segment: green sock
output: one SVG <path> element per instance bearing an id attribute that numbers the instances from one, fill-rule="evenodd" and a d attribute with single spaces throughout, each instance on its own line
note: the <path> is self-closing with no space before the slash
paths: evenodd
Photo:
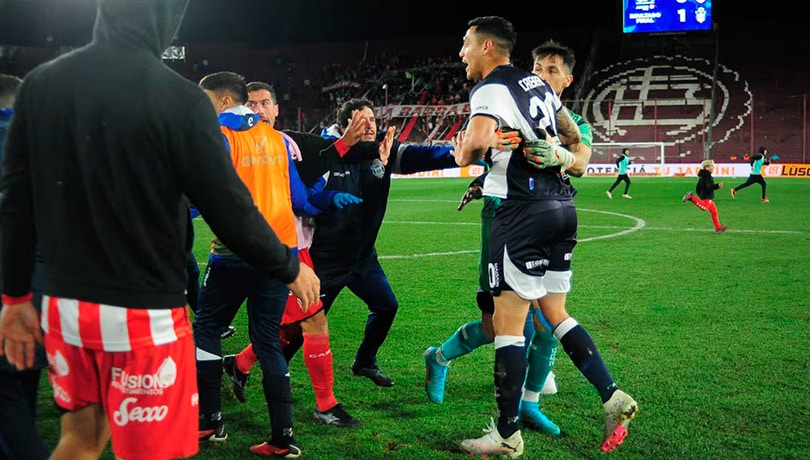
<path id="1" fill-rule="evenodd" d="M 536 330 L 529 345 L 527 354 L 528 366 L 524 388 L 530 391 L 538 393 L 542 390 L 546 379 L 552 368 L 555 358 L 558 345 L 558 341 L 550 332 Z"/>
<path id="2" fill-rule="evenodd" d="M 444 359 L 448 361 L 471 352 L 482 345 L 492 343 L 493 340 L 489 339 L 484 332 L 482 324 L 480 320 L 476 320 L 463 325 L 441 345 L 440 350 Z"/>

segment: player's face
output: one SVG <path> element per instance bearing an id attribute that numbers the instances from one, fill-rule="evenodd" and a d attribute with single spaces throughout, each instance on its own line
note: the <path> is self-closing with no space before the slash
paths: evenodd
<path id="1" fill-rule="evenodd" d="M 279 110 L 278 104 L 274 101 L 270 92 L 264 89 L 259 90 L 248 93 L 248 100 L 246 105 L 249 109 L 260 116 L 261 120 L 267 123 L 271 126 L 274 126 Z"/>
<path id="2" fill-rule="evenodd" d="M 377 128 L 376 119 L 373 110 L 368 107 L 364 107 L 363 109 L 356 112 L 354 116 L 362 119 L 364 123 L 364 130 L 360 140 L 364 141 L 376 141 Z"/>
<path id="3" fill-rule="evenodd" d="M 574 79 L 568 68 L 564 63 L 562 57 L 554 55 L 549 55 L 538 59 L 534 62 L 533 73 L 538 76 L 549 84 L 558 96 L 562 94 L 563 90 L 569 86 Z"/>
<path id="4" fill-rule="evenodd" d="M 479 38 L 475 35 L 475 30 L 478 26 L 472 26 L 467 31 L 463 39 L 463 43 L 459 52 L 459 56 L 465 65 L 466 76 L 468 80 L 477 81 L 483 79 L 483 73 L 481 69 L 481 58 L 483 51 L 483 44 L 479 42 Z"/>

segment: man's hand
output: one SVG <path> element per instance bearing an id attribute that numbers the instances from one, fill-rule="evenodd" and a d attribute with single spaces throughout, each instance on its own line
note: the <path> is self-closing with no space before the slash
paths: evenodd
<path id="1" fill-rule="evenodd" d="M 384 166 L 387 165 L 394 139 L 394 136 L 396 132 L 396 126 L 391 126 L 387 128 L 386 133 L 383 139 L 379 144 L 378 148 L 378 152 L 381 160 Z"/>
<path id="2" fill-rule="evenodd" d="M 482 185 L 479 181 L 475 180 L 469 185 L 467 190 L 463 196 L 460 203 L 457 208 L 458 211 L 461 211 L 470 201 L 474 200 L 481 199 L 483 195 Z"/>
<path id="3" fill-rule="evenodd" d="M 507 151 L 511 151 L 517 148 L 522 140 L 519 130 L 515 130 L 510 128 L 504 128 L 496 130 L 490 144 L 490 147 L 500 150 Z"/>
<path id="4" fill-rule="evenodd" d="M 550 167 L 561 166 L 561 170 L 565 171 L 573 165 L 576 159 L 572 153 L 563 148 L 549 143 L 543 139 L 536 139 L 538 140 L 525 141 L 524 154 L 527 161 L 533 166 L 538 169 L 543 169 Z"/>
<path id="5" fill-rule="evenodd" d="M 21 371 L 33 367 L 35 356 L 35 343 L 44 343 L 40 326 L 39 315 L 31 302 L 27 301 L 16 305 L 4 305 L 0 313 L 0 356 L 6 356 L 9 363 Z"/>
<path id="6" fill-rule="evenodd" d="M 332 200 L 332 204 L 338 209 L 342 209 L 346 206 L 353 204 L 358 204 L 363 202 L 363 199 L 356 196 L 350 193 L 340 192 L 333 196 Z"/>
<path id="7" fill-rule="evenodd" d="M 361 117 L 356 116 L 359 111 L 354 111 L 352 116 L 349 120 L 347 127 L 344 129 L 343 134 L 340 139 L 341 139 L 350 147 L 356 145 L 360 140 L 365 131 L 365 120 Z"/>
<path id="8" fill-rule="evenodd" d="M 298 297 L 302 311 L 306 313 L 312 306 L 317 305 L 320 294 L 320 281 L 314 272 L 313 269 L 304 263 L 299 263 L 300 268 L 298 275 L 293 282 L 287 285 L 291 292 Z"/>

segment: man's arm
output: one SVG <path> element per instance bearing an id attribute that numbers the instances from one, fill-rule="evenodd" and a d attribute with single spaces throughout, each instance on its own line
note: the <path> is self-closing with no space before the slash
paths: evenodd
<path id="1" fill-rule="evenodd" d="M 578 126 L 569 112 L 565 107 L 556 112 L 557 131 L 558 137 L 560 140 L 561 144 L 569 146 L 573 144 L 581 143 L 582 139 L 581 134 Z"/>
<path id="2" fill-rule="evenodd" d="M 455 152 L 456 163 L 460 166 L 467 166 L 475 163 L 483 158 L 490 146 L 494 133 L 498 127 L 498 122 L 494 119 L 487 116 L 479 115 L 471 118 L 465 131 L 459 133 L 457 139 L 460 146 L 460 150 Z"/>
<path id="3" fill-rule="evenodd" d="M 214 233 L 225 245 L 246 262 L 262 272 L 279 279 L 286 284 L 293 282 L 299 274 L 299 262 L 290 249 L 283 244 L 254 204 L 251 194 L 237 174 L 225 149 L 224 142 L 213 111 L 207 98 L 202 94 L 196 107 L 192 109 L 188 119 L 181 124 L 186 130 L 187 136 L 179 136 L 171 153 L 180 188 L 195 205 Z"/>

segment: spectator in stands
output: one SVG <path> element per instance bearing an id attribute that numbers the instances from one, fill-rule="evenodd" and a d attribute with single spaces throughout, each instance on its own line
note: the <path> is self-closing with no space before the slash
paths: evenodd
<path id="1" fill-rule="evenodd" d="M 761 187 L 761 202 L 764 203 L 770 202 L 766 195 L 766 183 L 762 175 L 762 167 L 771 163 L 767 156 L 768 151 L 766 147 L 759 147 L 758 152 L 750 158 L 751 173 L 745 182 L 738 186 L 730 189 L 731 197 L 735 198 L 738 191 L 751 185 L 758 183 Z"/>
<path id="2" fill-rule="evenodd" d="M 0 418 L 0 458 L 24 460 L 43 460 L 49 458 L 49 452 L 35 425 L 36 417 L 37 397 L 42 370 L 48 366 L 44 347 L 36 342 L 34 365 L 31 369 L 18 370 L 16 366 L 10 364 L 7 359 L 0 357 Z M 0 74 L 0 164 L 2 164 L 3 146 L 6 132 L 12 117 L 16 91 L 22 80 L 16 76 Z M 41 311 L 42 295 L 42 262 L 41 255 L 38 250 L 32 278 L 32 302 L 38 313 Z"/>
<path id="3" fill-rule="evenodd" d="M 609 189 L 609 190 L 605 192 L 608 198 L 612 199 L 612 192 L 621 182 L 625 182 L 624 192 L 622 197 L 628 199 L 632 198 L 629 194 L 629 190 L 631 182 L 628 173 L 628 167 L 632 162 L 629 155 L 631 149 L 627 148 L 623 148 L 622 153 L 616 161 L 616 163 L 618 170 L 618 175 L 616 179 Z"/>
<path id="4" fill-rule="evenodd" d="M 691 190 L 685 194 L 682 200 L 683 202 L 690 201 L 701 210 L 709 212 L 715 229 L 716 233 L 720 234 L 726 231 L 729 227 L 721 225 L 719 218 L 717 208 L 714 199 L 714 191 L 723 187 L 723 182 L 715 183 L 712 175 L 715 165 L 714 161 L 710 159 L 706 159 L 701 162 L 702 169 L 698 173 L 698 180 L 696 187 L 697 197 Z"/>

